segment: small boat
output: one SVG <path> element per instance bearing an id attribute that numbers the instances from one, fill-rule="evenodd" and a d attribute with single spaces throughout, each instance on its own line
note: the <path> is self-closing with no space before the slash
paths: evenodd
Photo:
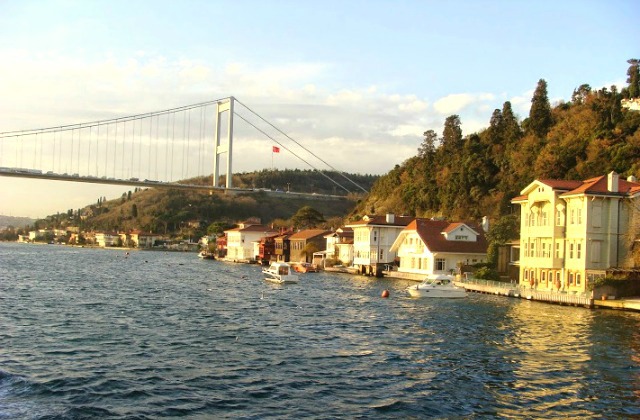
<path id="1" fill-rule="evenodd" d="M 215 255 L 211 252 L 206 250 L 202 250 L 198 255 L 199 258 L 204 259 L 215 259 Z"/>
<path id="2" fill-rule="evenodd" d="M 444 275 L 437 275 L 435 276 L 429 277 L 419 284 L 407 288 L 408 293 L 413 297 L 453 298 L 462 298 L 466 296 L 466 292 L 464 288 L 459 288 L 454 285 L 452 276 Z"/>
<path id="3" fill-rule="evenodd" d="M 281 284 L 286 283 L 298 283 L 299 280 L 297 275 L 293 273 L 293 271 L 290 265 L 284 262 L 272 262 L 269 267 L 262 270 L 262 271 L 265 276 L 265 280 L 272 282 Z"/>
<path id="4" fill-rule="evenodd" d="M 297 263 L 292 263 L 291 266 L 293 270 L 299 273 L 301 273 L 319 272 L 319 271 L 316 265 L 310 263 L 304 262 L 301 262 Z"/>

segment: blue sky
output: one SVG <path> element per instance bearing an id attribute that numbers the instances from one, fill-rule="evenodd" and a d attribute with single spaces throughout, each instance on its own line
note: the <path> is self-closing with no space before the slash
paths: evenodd
<path id="1" fill-rule="evenodd" d="M 415 154 L 425 130 L 440 132 L 446 116 L 459 114 L 466 134 L 485 128 L 493 111 L 509 99 L 521 119 L 527 117 L 532 93 L 540 77 L 547 80 L 551 101 L 569 100 L 573 89 L 586 82 L 595 88 L 616 84 L 624 87 L 629 58 L 638 58 L 640 2 L 636 1 L 326 1 L 0 1 L 0 131 L 36 128 L 153 111 L 234 95 L 340 169 L 350 172 L 383 174 Z M 55 182 L 0 178 L 0 214 L 41 216 L 92 203 L 100 196 L 119 197 L 123 188 Z M 237 145 L 234 171 L 259 170 L 269 166 L 269 157 L 257 156 L 258 138 Z M 306 166 L 286 160 L 286 167 Z M 4 157 L 1 166 L 11 166 Z"/>

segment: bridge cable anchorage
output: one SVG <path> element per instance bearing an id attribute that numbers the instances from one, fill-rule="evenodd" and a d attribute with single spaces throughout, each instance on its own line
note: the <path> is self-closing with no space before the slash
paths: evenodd
<path id="1" fill-rule="evenodd" d="M 275 139 L 263 130 L 259 128 L 255 125 L 246 119 L 242 115 L 234 114 L 239 117 L 260 132 L 283 148 L 291 153 L 296 157 L 318 172 L 337 186 L 349 193 L 351 192 L 346 188 L 342 185 L 334 180 L 330 177 L 300 156 L 282 144 L 282 143 Z"/>
<path id="2" fill-rule="evenodd" d="M 243 106 L 248 110 L 277 131 L 295 143 L 316 158 L 332 169 L 354 185 L 362 190 L 363 192 L 368 193 L 366 189 L 355 182 L 348 177 L 341 171 L 335 168 L 324 160 L 292 138 L 277 127 L 265 119 L 239 100 L 235 100 Z"/>

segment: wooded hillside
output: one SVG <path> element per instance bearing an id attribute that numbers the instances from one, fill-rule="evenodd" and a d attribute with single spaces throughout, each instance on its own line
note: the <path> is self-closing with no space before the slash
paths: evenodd
<path id="1" fill-rule="evenodd" d="M 452 114 L 445 121 L 443 133 L 439 135 L 432 130 L 426 131 L 417 155 L 409 159 L 378 180 L 367 198 L 357 206 L 352 215 L 391 212 L 422 217 L 444 216 L 451 219 L 476 220 L 485 215 L 495 220 L 511 212 L 510 200 L 535 179 L 568 179 L 581 180 L 615 171 L 625 177 L 631 175 L 640 178 L 640 112 L 622 108 L 621 99 L 640 96 L 640 78 L 638 74 L 638 60 L 629 60 L 628 86 L 619 93 L 615 86 L 594 90 L 585 83 L 574 90 L 571 101 L 550 105 L 547 93 L 547 82 L 541 78 L 534 93 L 528 117 L 521 121 L 514 114 L 510 102 L 506 102 L 488 117 L 488 129 L 462 137 L 460 117 Z"/>

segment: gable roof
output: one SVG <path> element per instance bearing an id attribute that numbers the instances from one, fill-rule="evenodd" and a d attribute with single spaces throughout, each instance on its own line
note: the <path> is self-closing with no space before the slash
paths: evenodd
<path id="1" fill-rule="evenodd" d="M 279 233 L 273 229 L 268 226 L 259 224 L 257 225 L 251 225 L 243 227 L 238 227 L 226 230 L 223 232 L 262 232 L 266 234 L 274 234 Z"/>
<path id="2" fill-rule="evenodd" d="M 405 231 L 416 231 L 429 250 L 433 252 L 470 253 L 484 254 L 487 252 L 488 244 L 483 230 L 474 224 L 466 223 L 454 223 L 444 220 L 435 220 L 419 218 L 410 223 L 405 229 Z M 477 234 L 477 240 L 472 242 L 470 241 L 463 241 L 447 240 L 442 232 L 448 232 L 460 226 L 466 226 Z"/>
<path id="3" fill-rule="evenodd" d="M 394 215 L 393 222 L 387 222 L 387 216 L 383 215 L 372 215 L 374 216 L 365 215 L 361 220 L 348 223 L 346 227 L 373 226 L 406 226 L 415 218 L 411 216 L 400 216 Z"/>
<path id="4" fill-rule="evenodd" d="M 299 232 L 293 234 L 288 238 L 291 240 L 305 240 L 313 238 L 319 236 L 323 236 L 330 232 L 322 229 L 306 229 Z"/>

